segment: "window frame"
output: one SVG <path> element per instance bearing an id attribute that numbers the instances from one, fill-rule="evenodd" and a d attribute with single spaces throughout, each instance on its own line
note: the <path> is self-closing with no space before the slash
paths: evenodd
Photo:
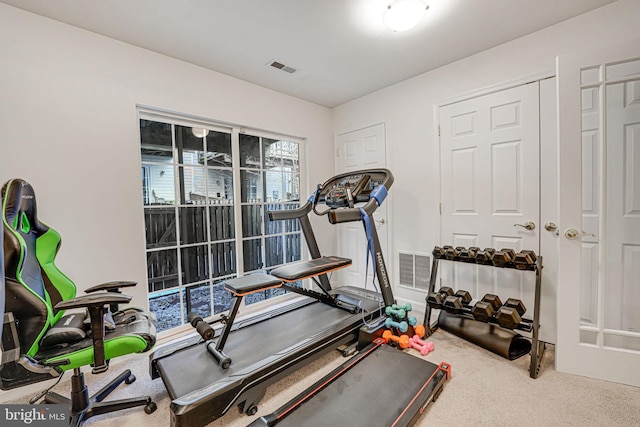
<path id="1" fill-rule="evenodd" d="M 241 276 L 245 273 L 243 244 L 246 239 L 260 239 L 262 248 L 263 272 L 282 264 L 266 267 L 265 247 L 267 237 L 281 236 L 285 242 L 286 236 L 297 233 L 300 237 L 300 259 L 308 259 L 308 249 L 301 231 L 286 232 L 284 225 L 279 233 L 267 234 L 265 223 L 266 207 L 269 203 L 261 197 L 262 214 L 261 233 L 257 236 L 244 238 L 242 227 L 242 207 L 248 204 L 242 202 L 241 189 L 240 168 L 240 134 L 260 137 L 260 159 L 264 155 L 261 142 L 265 138 L 292 142 L 298 144 L 298 157 L 299 193 L 297 201 L 276 202 L 281 205 L 288 204 L 302 205 L 307 201 L 302 191 L 307 188 L 306 179 L 306 139 L 281 133 L 272 132 L 220 121 L 188 116 L 181 114 L 137 105 L 138 146 L 141 144 L 140 119 L 171 124 L 172 149 L 175 150 L 175 126 L 199 127 L 230 134 L 232 162 L 231 169 L 233 184 L 233 206 L 235 234 L 234 238 L 236 258 L 236 275 Z M 217 277 L 211 277 L 191 283 L 184 284 L 182 277 L 179 273 L 177 286 L 155 292 L 149 290 L 149 279 L 147 274 L 146 281 L 147 300 L 164 292 L 177 292 L 180 303 L 180 324 L 160 331 L 160 336 L 173 334 L 189 325 L 184 317 L 186 300 L 183 294 L 190 288 L 209 284 L 211 309 L 213 318 L 226 311 L 215 312 L 214 291 Z M 243 300 L 240 310 L 246 314 L 267 309 L 272 306 L 283 303 L 296 296 L 288 293 L 248 304 Z M 179 225 L 176 224 L 176 244 L 168 247 L 177 250 L 177 266 L 181 265 L 182 249 L 197 246 L 203 243 L 182 243 L 180 236 Z M 174 172 L 173 178 L 174 192 L 178 187 L 178 173 L 180 167 L 188 166 L 183 163 L 183 159 L 178 159 L 174 150 L 171 165 Z M 210 245 L 219 240 L 212 240 L 211 233 L 210 219 L 207 217 L 207 241 L 203 244 Z M 180 200 L 175 200 L 173 206 L 175 218 L 179 218 L 178 211 L 185 207 Z M 153 162 L 143 160 L 141 151 L 139 151 L 141 168 L 149 167 Z M 149 249 L 144 241 L 145 254 L 155 251 L 162 251 L 164 247 Z M 143 218 L 146 214 L 148 205 L 142 199 Z M 143 196 L 151 197 L 151 188 L 147 191 L 141 188 Z M 257 170 L 264 181 L 262 160 L 260 166 Z M 148 173 L 146 177 L 148 182 L 152 182 L 152 174 Z M 202 206 L 216 206 L 208 203 Z M 283 254 L 283 263 L 286 263 L 286 258 Z M 224 279 L 231 276 L 218 276 Z M 262 196 L 265 191 L 263 182 Z M 208 164 L 203 170 L 208 171 Z"/>

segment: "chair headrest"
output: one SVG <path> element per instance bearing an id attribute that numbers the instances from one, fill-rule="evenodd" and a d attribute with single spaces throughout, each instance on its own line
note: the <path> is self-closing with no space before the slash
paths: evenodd
<path id="1" fill-rule="evenodd" d="M 2 197 L 2 214 L 5 226 L 4 237 L 5 280 L 10 279 L 16 280 L 45 299 L 45 290 L 41 268 L 37 256 L 36 242 L 38 238 L 47 232 L 49 228 L 40 222 L 37 217 L 36 200 L 34 191 L 29 183 L 21 179 L 14 179 L 7 182 L 2 188 L 0 193 Z"/>
<path id="2" fill-rule="evenodd" d="M 1 192 L 3 204 L 2 210 L 4 218 L 8 225 L 25 233 L 29 231 L 24 228 L 30 228 L 40 224 L 37 218 L 37 211 L 35 193 L 32 187 L 27 181 L 20 179 L 12 179 L 3 186 Z"/>

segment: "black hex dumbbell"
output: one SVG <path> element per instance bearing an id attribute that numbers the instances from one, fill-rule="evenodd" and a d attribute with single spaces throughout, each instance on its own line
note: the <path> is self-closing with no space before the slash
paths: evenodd
<path id="1" fill-rule="evenodd" d="M 495 254 L 495 249 L 493 248 L 486 248 L 483 250 L 479 250 L 476 252 L 475 261 L 478 264 L 489 265 L 493 265 L 492 263 L 492 259 L 494 252 Z"/>
<path id="2" fill-rule="evenodd" d="M 537 261 L 537 257 L 534 251 L 530 250 L 524 250 L 515 254 L 515 259 L 514 257 L 513 263 L 516 269 L 525 270 L 531 270 Z"/>
<path id="3" fill-rule="evenodd" d="M 513 261 L 515 257 L 515 250 L 511 249 L 504 248 L 499 251 L 496 251 L 493 255 L 491 259 L 494 266 L 499 267 L 504 267 L 510 265 Z"/>
<path id="4" fill-rule="evenodd" d="M 459 248 L 454 248 L 450 246 L 445 248 L 445 259 L 452 261 L 457 259 L 459 252 Z"/>
<path id="5" fill-rule="evenodd" d="M 521 300 L 513 298 L 509 298 L 502 307 L 500 307 L 495 315 L 496 322 L 502 327 L 508 329 L 515 329 L 522 321 L 521 316 L 527 311 Z"/>
<path id="6" fill-rule="evenodd" d="M 441 287 L 437 292 L 433 292 L 429 293 L 426 300 L 430 307 L 436 309 L 441 309 L 443 306 L 445 300 L 448 296 L 452 296 L 454 293 L 453 289 L 449 287 Z"/>
<path id="7" fill-rule="evenodd" d="M 444 259 L 445 257 L 445 251 L 446 251 L 443 247 L 435 246 L 432 252 L 434 259 Z"/>
<path id="8" fill-rule="evenodd" d="M 468 291 L 459 289 L 461 290 L 456 291 L 454 295 L 455 296 L 461 299 L 463 305 L 467 306 L 472 300 L 472 296 L 471 295 Z"/>
<path id="9" fill-rule="evenodd" d="M 474 318 L 475 319 L 482 322 L 489 322 L 493 317 L 496 311 L 501 307 L 502 303 L 500 299 L 497 295 L 491 294 L 485 294 L 482 299 L 479 301 L 472 307 L 471 312 Z"/>
<path id="10" fill-rule="evenodd" d="M 467 249 L 468 248 L 463 248 L 459 252 L 459 257 L 460 261 L 471 263 L 474 263 L 477 252 L 480 250 L 478 247 L 470 247 Z"/>
<path id="11" fill-rule="evenodd" d="M 463 312 L 466 306 L 471 302 L 472 298 L 469 292 L 465 290 L 459 290 L 453 295 L 447 296 L 443 302 L 442 307 L 446 312 L 454 314 L 458 314 Z"/>

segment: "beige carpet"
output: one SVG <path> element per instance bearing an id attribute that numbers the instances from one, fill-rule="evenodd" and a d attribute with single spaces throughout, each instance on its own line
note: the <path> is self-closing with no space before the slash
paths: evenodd
<path id="1" fill-rule="evenodd" d="M 553 365 L 553 345 L 547 350 L 539 379 L 531 379 L 528 373 L 529 357 L 525 356 L 516 361 L 510 362 L 448 333 L 440 330 L 430 338 L 435 344 L 435 351 L 425 357 L 433 363 L 447 362 L 452 365 L 452 378 L 446 384 L 438 400 L 430 405 L 415 425 L 422 426 L 609 426 L 640 426 L 640 388 L 632 387 L 556 372 Z M 123 398 L 140 394 L 150 394 L 159 407 L 155 414 L 147 415 L 139 408 L 93 418 L 86 425 L 111 427 L 132 426 L 169 426 L 169 399 L 161 379 L 150 380 L 147 354 L 126 357 L 114 362 L 106 375 L 85 375 L 91 390 L 96 390 L 110 378 L 128 366 L 139 380 L 130 385 L 122 385 L 112 394 L 112 398 Z M 270 387 L 259 407 L 258 416 L 270 413 L 345 360 L 337 352 L 333 352 Z M 224 427 L 247 426 L 254 418 L 239 414 L 235 409 L 207 426 Z M 66 394 L 69 388 L 68 379 L 64 379 L 54 390 Z M 27 397 L 11 403 L 26 403 Z M 384 405 L 384 402 L 372 402 L 372 405 Z"/>

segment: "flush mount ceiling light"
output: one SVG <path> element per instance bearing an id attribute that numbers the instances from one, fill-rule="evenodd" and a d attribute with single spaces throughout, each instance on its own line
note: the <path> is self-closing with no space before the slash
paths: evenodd
<path id="1" fill-rule="evenodd" d="M 428 7 L 422 0 L 395 0 L 390 4 L 385 12 L 383 19 L 386 26 L 393 31 L 400 32 L 409 30 L 416 26 L 421 21 L 425 14 Z"/>
<path id="2" fill-rule="evenodd" d="M 191 130 L 194 136 L 198 138 L 202 138 L 209 134 L 209 130 L 207 129 L 193 127 Z"/>

